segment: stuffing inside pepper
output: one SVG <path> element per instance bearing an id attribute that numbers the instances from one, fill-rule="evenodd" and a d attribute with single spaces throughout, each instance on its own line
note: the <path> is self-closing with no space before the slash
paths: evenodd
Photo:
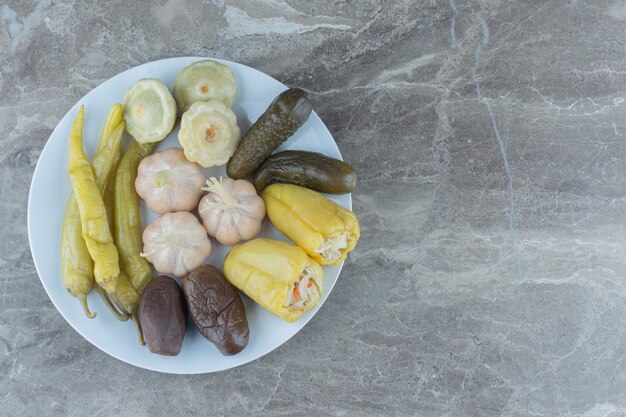
<path id="1" fill-rule="evenodd" d="M 311 268 L 307 266 L 297 280 L 291 286 L 284 304 L 282 306 L 292 310 L 304 310 L 306 306 L 312 302 L 317 305 L 321 292 L 315 280 L 316 278 L 315 273 Z"/>
<path id="2" fill-rule="evenodd" d="M 268 186 L 264 189 L 261 195 L 265 202 L 267 215 L 272 223 L 276 228 L 300 247 L 314 260 L 322 265 L 336 265 L 345 260 L 348 253 L 353 250 L 360 236 L 360 230 L 357 217 L 352 211 L 339 205 L 322 194 L 306 188 L 291 184 L 281 184 L 277 183 Z"/>
<path id="3" fill-rule="evenodd" d="M 343 251 L 347 248 L 350 241 L 352 237 L 349 231 L 346 231 L 338 235 L 332 236 L 326 239 L 322 245 L 316 251 L 322 256 L 324 260 L 330 263 L 334 263 L 340 260 L 343 254 Z"/>

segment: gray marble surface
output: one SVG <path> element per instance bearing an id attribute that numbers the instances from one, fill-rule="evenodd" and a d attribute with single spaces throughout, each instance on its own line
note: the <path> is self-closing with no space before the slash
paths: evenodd
<path id="1" fill-rule="evenodd" d="M 622 0 L 503 1 L 495 0 L 344 1 L 262 0 L 207 3 L 195 0 L 135 1 L 8 0 L 0 4 L 0 256 L 0 415 L 5 416 L 455 416 L 626 416 L 626 241 L 625 237 L 626 191 L 626 2 Z M 245 366 L 217 374 L 193 376 L 166 375 L 135 368 L 106 355 L 81 338 L 56 311 L 39 282 L 29 250 L 26 228 L 27 191 L 40 152 L 56 123 L 78 99 L 102 81 L 133 66 L 159 58 L 189 55 L 220 57 L 247 64 L 288 83 L 316 91 L 316 109 L 333 134 L 346 160 L 359 169 L 362 183 L 352 197 L 362 224 L 362 238 L 327 303 L 301 333 L 271 354 Z"/>

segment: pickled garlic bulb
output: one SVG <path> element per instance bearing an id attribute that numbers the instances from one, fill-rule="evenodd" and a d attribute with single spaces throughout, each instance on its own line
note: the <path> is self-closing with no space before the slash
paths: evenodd
<path id="1" fill-rule="evenodd" d="M 213 177 L 207 180 L 207 187 L 202 188 L 209 193 L 202 199 L 199 206 L 199 214 L 209 235 L 215 237 L 219 243 L 226 245 L 233 245 L 243 240 L 248 240 L 254 237 L 260 232 L 262 221 L 265 215 L 265 206 L 263 200 L 258 196 L 254 187 L 250 182 L 243 180 L 233 180 L 228 178 L 219 180 Z"/>
<path id="2" fill-rule="evenodd" d="M 202 264 L 211 252 L 212 247 L 206 231 L 195 216 L 188 212 L 167 213 L 157 218 L 144 230 L 143 237 L 144 246 L 142 255 L 152 264 L 158 272 L 180 276 L 185 275 L 192 270 Z"/>
<path id="3" fill-rule="evenodd" d="M 147 157 L 139 164 L 137 177 L 135 183 L 136 190 L 140 197 L 144 199 L 149 208 L 156 213 L 162 214 L 179 211 L 190 211 L 196 208 L 202 193 L 201 189 L 205 181 L 201 168 L 196 164 L 187 160 L 182 150 L 177 148 L 171 148 Z"/>

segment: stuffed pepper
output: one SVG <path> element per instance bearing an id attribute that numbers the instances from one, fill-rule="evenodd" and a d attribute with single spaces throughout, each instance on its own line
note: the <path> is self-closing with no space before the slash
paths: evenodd
<path id="1" fill-rule="evenodd" d="M 267 214 L 273 225 L 296 244 L 305 250 L 308 255 L 322 265 L 333 265 L 338 264 L 344 260 L 349 252 L 353 250 L 360 235 L 360 229 L 357 217 L 354 213 L 330 200 L 320 193 L 300 186 L 288 184 L 273 184 L 264 189 L 261 195 L 265 202 Z"/>
<path id="2" fill-rule="evenodd" d="M 321 266 L 307 255 L 303 249 L 286 242 L 275 240 L 258 238 L 233 247 L 225 259 L 224 274 L 229 281 L 267 310 L 285 320 L 291 322 L 298 320 L 303 314 L 317 306 L 323 291 L 323 270 Z"/>

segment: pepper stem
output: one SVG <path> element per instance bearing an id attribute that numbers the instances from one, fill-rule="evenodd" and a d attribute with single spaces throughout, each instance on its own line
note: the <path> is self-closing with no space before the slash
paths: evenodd
<path id="1" fill-rule="evenodd" d="M 83 308 L 85 314 L 88 318 L 92 319 L 96 317 L 97 313 L 95 312 L 91 312 L 88 305 L 87 301 L 86 294 L 81 294 L 77 297 L 80 302 Z"/>
<path id="2" fill-rule="evenodd" d="M 129 317 L 129 316 L 118 311 L 115 306 L 110 299 L 107 294 L 100 286 L 96 286 L 96 290 L 114 316 L 119 320 L 122 321 L 127 321 Z"/>
<path id="3" fill-rule="evenodd" d="M 120 311 L 125 315 L 129 317 L 131 314 L 123 305 L 119 300 L 116 294 L 112 293 L 110 294 L 109 295 L 111 300 Z"/>
<path id="4" fill-rule="evenodd" d="M 138 343 L 141 345 L 145 345 L 142 328 L 140 322 L 139 323 L 137 312 L 133 312 L 135 313 L 132 313 L 131 318 L 135 326 L 138 336 Z"/>

